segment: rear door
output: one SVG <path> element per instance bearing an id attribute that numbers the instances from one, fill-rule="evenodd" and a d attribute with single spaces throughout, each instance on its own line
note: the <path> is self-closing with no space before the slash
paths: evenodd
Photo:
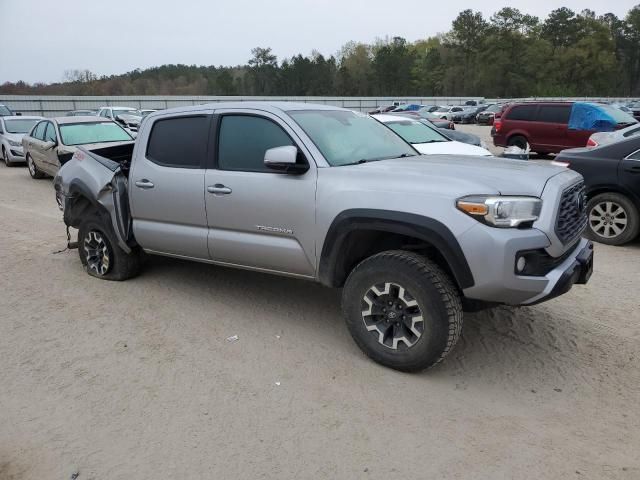
<path id="1" fill-rule="evenodd" d="M 537 148 L 546 152 L 556 152 L 572 146 L 568 134 L 568 125 L 571 112 L 571 105 L 561 104 L 556 105 L 550 104 L 544 104 L 539 106 L 535 120 L 535 126 L 531 129 L 535 131 L 532 135 L 531 144 Z"/>
<path id="2" fill-rule="evenodd" d="M 315 268 L 315 245 L 314 241 L 315 217 L 316 168 L 310 155 L 293 130 L 281 118 L 260 110 L 216 110 L 218 130 L 215 168 L 206 171 L 206 206 L 209 229 L 209 250 L 212 259 L 221 263 L 304 276 L 313 276 Z M 306 173 L 297 175 L 276 172 L 264 166 L 264 156 L 267 149 L 289 145 L 298 146 L 299 162 L 307 162 L 310 168 Z"/>
<path id="3" fill-rule="evenodd" d="M 516 105 L 509 110 L 506 115 L 502 117 L 502 126 L 499 135 L 504 135 L 507 145 L 511 138 L 517 135 L 524 136 L 533 148 L 535 141 L 535 124 L 534 120 L 538 106 L 534 104 L 529 105 Z"/>
<path id="4" fill-rule="evenodd" d="M 27 137 L 28 151 L 37 167 L 42 169 L 45 164 L 44 155 L 44 138 L 47 125 L 51 122 L 45 121 L 40 121 L 33 130 L 33 136 Z"/>
<path id="5" fill-rule="evenodd" d="M 51 142 L 55 144 L 54 147 L 43 150 L 43 162 L 45 171 L 54 176 L 59 168 L 59 162 L 57 154 L 57 147 L 59 143 L 59 140 L 54 123 L 50 121 L 51 122 L 47 122 L 44 138 L 45 143 Z"/>
<path id="6" fill-rule="evenodd" d="M 129 193 L 134 235 L 144 249 L 153 252 L 199 259 L 208 259 L 207 234 L 208 230 L 205 210 L 204 195 L 205 168 L 210 136 L 211 109 L 164 115 L 144 123 L 134 151 L 134 159 L 129 177 Z"/>

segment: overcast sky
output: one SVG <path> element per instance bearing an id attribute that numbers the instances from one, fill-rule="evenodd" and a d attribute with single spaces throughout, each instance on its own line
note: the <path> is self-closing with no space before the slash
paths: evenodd
<path id="1" fill-rule="evenodd" d="M 0 39 L 0 83 L 7 81 L 47 82 L 60 81 L 66 69 L 88 69 L 99 75 L 123 73 L 135 69 L 170 63 L 206 65 L 242 65 L 249 59 L 251 48 L 258 46 L 271 47 L 280 60 L 298 53 L 309 54 L 314 48 L 326 55 L 335 54 L 346 41 L 371 42 L 377 38 L 400 36 L 412 41 L 446 31 L 459 12 L 468 8 L 482 11 L 487 18 L 503 5 L 515 7 L 524 12 L 544 18 L 553 9 L 565 6 L 577 11 L 588 8 L 602 14 L 610 11 L 622 17 L 640 0 L 511 0 L 502 3 L 471 0 L 149 0 L 0 0 Z"/>

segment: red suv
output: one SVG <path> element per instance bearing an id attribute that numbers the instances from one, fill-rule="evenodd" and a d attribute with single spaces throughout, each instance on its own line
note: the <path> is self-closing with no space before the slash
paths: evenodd
<path id="1" fill-rule="evenodd" d="M 556 153 L 568 148 L 585 147 L 590 136 L 600 129 L 571 129 L 569 125 L 574 103 L 570 102 L 530 102 L 511 104 L 500 117 L 495 119 L 492 134 L 495 146 L 505 147 L 514 145 L 524 149 L 529 145 L 531 150 L 539 154 Z M 600 109 L 615 122 L 614 128 L 618 129 L 628 126 L 633 119 L 622 111 L 608 105 L 589 104 L 590 107 Z"/>

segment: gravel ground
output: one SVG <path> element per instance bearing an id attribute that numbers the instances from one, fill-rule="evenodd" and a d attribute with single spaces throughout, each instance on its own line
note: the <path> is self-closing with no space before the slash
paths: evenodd
<path id="1" fill-rule="evenodd" d="M 306 282 L 161 258 L 151 258 L 140 277 L 120 284 L 96 280 L 83 273 L 76 251 L 54 252 L 65 247 L 64 229 L 49 180 L 31 181 L 25 168 L 0 168 L 0 446 L 0 479 L 78 479 L 126 479 L 301 478 L 566 479 L 640 479 L 640 300 L 640 244 L 619 248 L 596 245 L 595 273 L 589 285 L 577 287 L 562 297 L 532 308 L 503 308 L 467 317 L 461 341 L 447 360 L 434 370 L 412 375 L 391 371 L 368 361 L 351 340 L 339 313 L 339 292 Z"/>

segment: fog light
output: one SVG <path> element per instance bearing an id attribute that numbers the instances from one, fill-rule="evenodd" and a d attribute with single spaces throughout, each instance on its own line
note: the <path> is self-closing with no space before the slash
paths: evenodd
<path id="1" fill-rule="evenodd" d="M 516 268 L 517 272 L 520 273 L 525 269 L 526 265 L 526 261 L 524 257 L 520 257 L 517 259 Z"/>

